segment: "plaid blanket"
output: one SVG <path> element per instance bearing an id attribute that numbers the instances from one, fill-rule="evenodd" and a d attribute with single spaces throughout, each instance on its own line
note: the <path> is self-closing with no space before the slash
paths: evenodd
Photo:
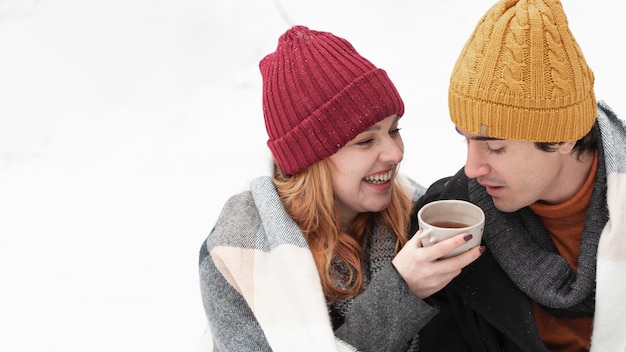
<path id="1" fill-rule="evenodd" d="M 607 203 L 609 215 L 609 219 L 601 235 L 598 247 L 596 289 L 596 306 L 591 347 L 591 352 L 618 351 L 626 351 L 626 306 L 622 303 L 626 295 L 626 126 L 604 102 L 599 101 L 600 115 L 598 120 L 603 141 L 607 176 Z"/>

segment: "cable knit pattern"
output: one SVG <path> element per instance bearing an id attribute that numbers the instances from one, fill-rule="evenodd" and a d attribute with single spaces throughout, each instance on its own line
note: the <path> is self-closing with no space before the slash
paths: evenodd
<path id="1" fill-rule="evenodd" d="M 469 132 L 489 137 L 537 142 L 559 142 L 579 139 L 589 131 L 595 122 L 596 112 L 596 101 L 593 89 L 594 77 L 568 27 L 567 19 L 559 0 L 501 0 L 488 10 L 476 27 L 460 55 L 450 77 L 449 94 L 449 107 L 450 117 L 456 126 Z"/>
<path id="2" fill-rule="evenodd" d="M 550 92 L 546 92 L 554 99 L 567 94 L 576 87 L 571 87 L 570 83 L 572 79 L 572 67 L 568 59 L 563 46 L 561 44 L 559 29 L 553 14 L 546 8 L 541 15 L 545 29 L 544 33 L 548 59 L 551 70 L 550 75 L 545 77 L 551 79 L 552 86 Z"/>
<path id="3" fill-rule="evenodd" d="M 516 15 L 511 18 L 511 30 L 506 33 L 503 58 L 495 72 L 501 72 L 501 79 L 493 81 L 501 85 L 506 86 L 508 91 L 516 95 L 528 96 L 528 90 L 524 84 L 525 80 L 524 69 L 525 52 L 527 47 L 526 38 L 524 34 L 527 29 L 525 23 L 527 23 L 526 9 L 519 7 L 515 10 Z M 497 94 L 502 91 L 499 87 L 494 90 Z"/>

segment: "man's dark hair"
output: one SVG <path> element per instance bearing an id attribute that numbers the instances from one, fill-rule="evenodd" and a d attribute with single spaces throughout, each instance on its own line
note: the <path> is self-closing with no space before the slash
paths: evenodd
<path id="1" fill-rule="evenodd" d="M 598 137 L 598 132 L 596 127 L 594 126 L 588 133 L 577 141 L 574 147 L 573 152 L 578 156 L 594 151 L 597 147 Z M 558 147 L 558 143 L 535 142 L 535 146 L 540 150 L 547 152 L 554 152 Z"/>

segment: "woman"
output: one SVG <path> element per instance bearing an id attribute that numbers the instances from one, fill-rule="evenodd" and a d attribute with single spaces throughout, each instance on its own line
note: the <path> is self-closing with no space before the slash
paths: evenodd
<path id="1" fill-rule="evenodd" d="M 330 33 L 310 30 L 296 25 L 281 36 L 276 51 L 266 56 L 260 63 L 263 85 L 263 108 L 269 146 L 275 162 L 275 175 L 252 180 L 249 190 L 234 196 L 226 203 L 213 230 L 202 247 L 200 255 L 201 290 L 214 349 L 218 351 L 416 351 L 418 330 L 438 312 L 421 300 L 440 289 L 480 254 L 479 247 L 453 258 L 442 260 L 437 258 L 468 240 L 461 235 L 427 248 L 422 248 L 416 236 L 408 240 L 409 213 L 424 188 L 398 175 L 398 166 L 403 158 L 403 144 L 398 125 L 405 109 L 402 100 L 386 73 L 358 54 L 349 42 Z"/>

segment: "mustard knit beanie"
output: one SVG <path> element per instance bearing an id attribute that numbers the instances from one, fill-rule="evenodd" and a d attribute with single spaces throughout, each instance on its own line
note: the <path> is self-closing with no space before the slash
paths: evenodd
<path id="1" fill-rule="evenodd" d="M 452 72 L 449 89 L 449 112 L 452 120 L 456 126 L 471 133 L 488 137 L 536 142 L 557 142 L 577 140 L 589 132 L 596 119 L 596 101 L 593 89 L 594 76 L 568 27 L 568 21 L 559 0 L 501 0 L 490 8 L 479 22 L 462 51 Z"/>

